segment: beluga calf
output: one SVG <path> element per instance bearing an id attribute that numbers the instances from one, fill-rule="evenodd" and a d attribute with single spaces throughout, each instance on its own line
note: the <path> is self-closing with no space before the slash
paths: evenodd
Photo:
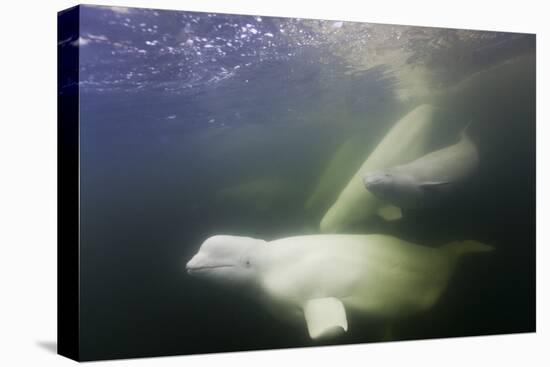
<path id="1" fill-rule="evenodd" d="M 427 153 L 429 138 L 433 129 L 436 111 L 435 107 L 425 104 L 415 108 L 396 123 L 370 154 L 349 181 L 322 219 L 320 225 L 321 231 L 325 233 L 340 233 L 354 225 L 363 223 L 374 215 L 378 215 L 387 220 L 399 219 L 401 215 L 400 209 L 380 200 L 369 191 L 364 189 L 362 181 L 363 173 L 378 170 L 409 162 Z"/>
<path id="2" fill-rule="evenodd" d="M 462 189 L 477 169 L 479 162 L 478 148 L 464 130 L 458 142 L 445 148 L 430 153 L 409 163 L 393 167 L 366 173 L 363 177 L 363 182 L 367 190 L 379 199 L 401 208 L 406 208 L 410 209 L 437 206 L 451 195 Z"/>
<path id="3" fill-rule="evenodd" d="M 493 247 L 474 241 L 457 241 L 435 248 L 418 245 L 387 235 L 340 235 L 335 234 L 290 237 L 267 242 L 263 240 L 239 236 L 219 235 L 208 238 L 201 246 L 198 252 L 186 265 L 189 275 L 212 280 L 226 286 L 244 288 L 277 316 L 283 319 L 293 319 L 299 322 L 305 322 L 309 336 L 313 339 L 329 337 L 352 328 L 348 323 L 347 313 L 354 312 L 360 316 L 373 317 L 389 322 L 405 316 L 430 309 L 438 300 L 445 289 L 459 259 L 466 254 L 491 251 Z"/>

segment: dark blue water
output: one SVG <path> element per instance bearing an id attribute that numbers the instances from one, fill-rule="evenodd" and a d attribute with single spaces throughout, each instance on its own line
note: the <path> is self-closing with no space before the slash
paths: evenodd
<path id="1" fill-rule="evenodd" d="M 189 278 L 182 267 L 207 237 L 218 233 L 255 236 L 269 240 L 296 234 L 316 233 L 327 204 L 342 187 L 334 187 L 327 200 L 310 211 L 303 208 L 334 152 L 351 137 L 361 138 L 357 155 L 366 156 L 398 118 L 424 101 L 441 103 L 447 112 L 433 142 L 434 148 L 451 144 L 466 119 L 474 118 L 483 170 L 471 194 L 447 207 L 415 212 L 394 224 L 377 219 L 348 231 L 352 233 L 385 232 L 432 247 L 460 238 L 472 238 L 492 244 L 498 249 L 492 257 L 472 258 L 462 265 L 441 301 L 431 311 L 399 322 L 394 332 L 395 340 L 534 331 L 534 246 L 535 174 L 534 35 L 374 25 L 342 22 L 82 6 L 80 40 L 68 39 L 59 47 L 80 47 L 81 175 L 81 343 L 83 359 L 131 357 L 317 345 L 307 335 L 304 325 L 287 325 L 273 318 L 267 311 L 238 292 L 220 288 Z M 354 331 L 333 343 L 380 342 L 383 321 L 350 318 Z M 416 73 L 427 77 L 419 84 L 406 76 Z M 427 95 L 424 90 L 448 91 L 459 84 L 457 91 Z M 355 160 L 347 170 L 351 175 L 362 161 Z M 518 60 L 501 69 L 493 69 L 507 60 Z M 470 77 L 470 83 L 456 84 Z"/>

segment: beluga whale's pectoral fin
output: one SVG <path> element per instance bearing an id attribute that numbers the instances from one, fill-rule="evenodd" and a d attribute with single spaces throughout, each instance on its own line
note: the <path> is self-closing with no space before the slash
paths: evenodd
<path id="1" fill-rule="evenodd" d="M 319 298 L 306 301 L 303 307 L 304 314 L 309 334 L 312 339 L 318 339 L 322 337 L 330 336 L 342 330 L 345 332 L 348 330 L 348 324 L 345 309 L 343 304 L 339 299 L 331 297 L 326 298 Z"/>
<path id="2" fill-rule="evenodd" d="M 401 219 L 403 216 L 402 211 L 399 207 L 392 205 L 386 205 L 381 207 L 377 210 L 377 214 L 385 220 L 388 221 L 392 221 Z"/>

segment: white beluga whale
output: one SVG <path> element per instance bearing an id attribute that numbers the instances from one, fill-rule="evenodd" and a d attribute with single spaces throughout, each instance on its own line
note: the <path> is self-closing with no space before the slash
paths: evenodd
<path id="1" fill-rule="evenodd" d="M 348 325 L 348 313 L 356 313 L 361 316 L 380 318 L 389 322 L 405 316 L 430 309 L 437 301 L 446 288 L 458 259 L 464 254 L 490 251 L 493 247 L 474 241 L 452 242 L 436 249 L 410 243 L 388 235 L 346 235 L 331 234 L 290 237 L 269 242 L 248 237 L 221 235 L 213 236 L 204 241 L 197 254 L 186 264 L 189 275 L 211 279 L 227 286 L 246 288 L 280 318 L 305 322 L 309 335 L 313 340 L 352 330 L 353 325 Z"/>
<path id="2" fill-rule="evenodd" d="M 418 208 L 435 206 L 447 198 L 452 193 L 460 190 L 476 170 L 479 163 L 478 149 L 464 130 L 458 142 L 448 147 L 430 153 L 409 163 L 390 168 L 366 173 L 363 178 L 366 189 L 381 200 L 395 205 L 401 208 Z"/>
<path id="3" fill-rule="evenodd" d="M 365 172 L 377 170 L 409 162 L 427 153 L 428 142 L 434 123 L 436 109 L 429 105 L 420 105 L 399 120 L 370 154 L 341 192 L 336 200 L 323 217 L 320 224 L 321 231 L 326 233 L 342 231 L 354 224 L 361 223 L 370 217 L 377 214 L 388 220 L 400 219 L 401 215 L 399 208 L 390 205 L 378 199 L 363 187 L 362 177 Z"/>

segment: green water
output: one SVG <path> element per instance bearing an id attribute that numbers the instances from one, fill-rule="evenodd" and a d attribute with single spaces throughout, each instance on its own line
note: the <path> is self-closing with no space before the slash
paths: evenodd
<path id="1" fill-rule="evenodd" d="M 114 358 L 308 346 L 320 344 L 310 340 L 304 324 L 285 324 L 241 292 L 192 279 L 183 267 L 207 237 L 217 234 L 233 234 L 270 240 L 294 235 L 319 233 L 319 221 L 353 174 L 398 119 L 423 102 L 439 107 L 437 123 L 429 142 L 430 150 L 450 145 L 468 121 L 474 121 L 470 132 L 479 148 L 480 168 L 466 192 L 440 207 L 406 212 L 401 220 L 389 223 L 377 217 L 345 229 L 345 233 L 385 233 L 427 246 L 438 246 L 457 239 L 475 239 L 496 247 L 494 254 L 468 257 L 459 265 L 440 301 L 430 310 L 395 322 L 390 340 L 397 340 L 535 331 L 535 36 L 529 35 L 276 18 L 220 15 L 142 10 L 122 13 L 103 8 L 83 7 L 81 36 L 89 41 L 80 46 L 81 78 L 81 305 L 82 355 L 85 359 Z M 328 343 L 378 342 L 384 339 L 384 320 L 349 314 L 350 332 Z"/>

